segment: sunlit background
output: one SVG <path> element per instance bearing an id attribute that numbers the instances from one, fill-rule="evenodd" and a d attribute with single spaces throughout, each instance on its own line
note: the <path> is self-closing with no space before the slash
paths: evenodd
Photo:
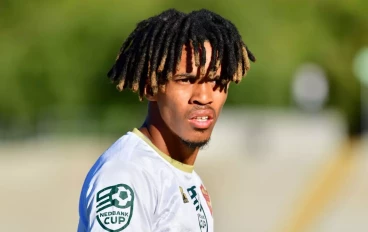
<path id="1" fill-rule="evenodd" d="M 283 232 L 368 232 L 368 3 L 363 0 L 272 0 L 252 1 L 226 0 L 149 0 L 73 1 L 69 0 L 49 1 L 23 1 L 1 0 L 0 6 L 0 231 L 76 231 L 78 220 L 78 198 L 85 175 L 99 155 L 128 130 L 140 126 L 145 116 L 147 102 L 138 102 L 138 96 L 129 92 L 119 93 L 106 76 L 123 41 L 139 21 L 173 7 L 186 12 L 203 8 L 212 10 L 230 20 L 237 26 L 244 40 L 258 60 L 242 83 L 230 87 L 228 100 L 215 130 L 209 147 L 201 152 L 196 164 L 196 170 L 201 176 L 211 196 L 214 212 L 216 231 Z"/>

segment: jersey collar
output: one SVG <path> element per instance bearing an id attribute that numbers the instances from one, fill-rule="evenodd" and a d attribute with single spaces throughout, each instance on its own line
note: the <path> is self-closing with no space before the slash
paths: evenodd
<path id="1" fill-rule="evenodd" d="M 185 164 L 176 160 L 172 158 L 168 155 L 159 150 L 150 140 L 149 138 L 144 135 L 141 131 L 136 128 L 134 128 L 132 132 L 139 137 L 144 141 L 152 148 L 164 159 L 170 163 L 171 165 L 180 170 L 188 173 L 192 173 L 194 168 L 194 166 Z"/>

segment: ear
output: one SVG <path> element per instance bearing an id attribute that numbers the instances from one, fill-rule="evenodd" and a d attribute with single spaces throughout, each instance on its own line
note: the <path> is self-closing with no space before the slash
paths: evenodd
<path id="1" fill-rule="evenodd" d="M 150 86 L 147 83 L 144 88 L 144 97 L 149 101 L 157 101 L 157 95 L 154 95 L 152 90 Z"/>

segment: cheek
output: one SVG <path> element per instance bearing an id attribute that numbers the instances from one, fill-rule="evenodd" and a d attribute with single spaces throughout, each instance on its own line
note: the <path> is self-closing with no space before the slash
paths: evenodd
<path id="1" fill-rule="evenodd" d="M 184 117 L 186 112 L 185 111 L 185 106 L 181 100 L 181 99 L 176 96 L 172 95 L 165 95 L 165 97 L 159 99 L 158 102 L 159 109 L 161 116 L 164 121 L 168 126 L 173 127 L 179 123 L 176 123 L 179 119 Z"/>
<path id="2" fill-rule="evenodd" d="M 169 114 L 174 117 L 176 116 L 174 115 L 181 115 L 186 112 L 185 111 L 189 101 L 190 97 L 190 89 L 187 87 L 179 87 L 172 83 L 168 83 L 170 84 L 167 84 L 165 92 L 161 94 L 159 101 L 163 103 L 161 104 L 162 108 L 165 112 L 165 114 Z"/>
<path id="3" fill-rule="evenodd" d="M 215 102 L 217 103 L 215 107 L 216 107 L 217 113 L 217 115 L 219 115 L 227 99 L 227 93 L 221 92 L 223 93 L 218 93 L 217 97 L 216 95 L 216 100 Z"/>
<path id="4" fill-rule="evenodd" d="M 220 92 L 216 92 L 216 101 L 219 103 L 217 104 L 224 105 L 225 101 L 226 102 L 228 94 L 226 90 L 226 92 L 224 91 Z"/>

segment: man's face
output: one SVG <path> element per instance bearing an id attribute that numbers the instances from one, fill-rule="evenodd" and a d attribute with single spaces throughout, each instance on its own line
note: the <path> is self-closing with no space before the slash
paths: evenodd
<path id="1" fill-rule="evenodd" d="M 194 64 L 194 59 L 193 50 L 187 53 L 187 49 L 184 45 L 178 71 L 173 76 L 172 80 L 169 80 L 164 91 L 159 91 L 156 97 L 158 107 L 161 117 L 170 130 L 180 138 L 187 145 L 195 147 L 201 147 L 209 141 L 212 131 L 219 115 L 226 100 L 228 84 L 224 86 L 219 85 L 215 80 L 211 80 L 207 75 L 200 76 L 199 69 Z M 206 51 L 206 62 L 205 67 L 206 73 L 210 62 L 212 49 L 210 43 L 206 42 L 204 44 Z M 221 71 L 220 67 L 215 76 L 220 76 Z"/>

